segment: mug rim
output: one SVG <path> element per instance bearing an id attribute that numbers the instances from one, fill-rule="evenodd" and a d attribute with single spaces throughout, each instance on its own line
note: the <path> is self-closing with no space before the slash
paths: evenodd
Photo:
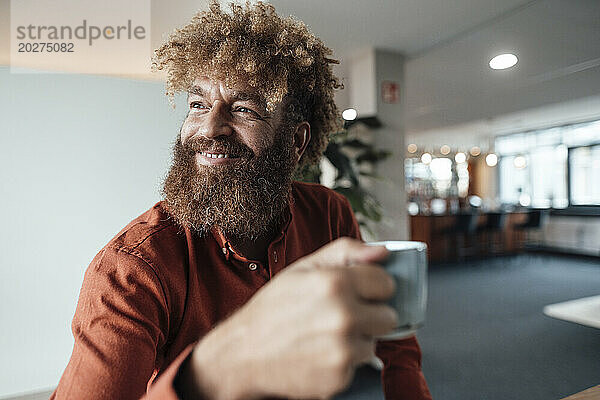
<path id="1" fill-rule="evenodd" d="M 366 245 L 373 246 L 385 246 L 387 250 L 392 251 L 417 250 L 426 250 L 427 248 L 426 243 L 418 241 L 410 241 L 388 240 L 384 240 L 386 241 L 367 242 Z"/>

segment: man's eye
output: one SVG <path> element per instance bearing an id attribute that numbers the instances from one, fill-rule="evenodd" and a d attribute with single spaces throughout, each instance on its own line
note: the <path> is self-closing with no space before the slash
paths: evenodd
<path id="1" fill-rule="evenodd" d="M 247 113 L 251 114 L 255 116 L 258 116 L 258 113 L 248 108 L 244 107 L 236 107 L 234 110 L 234 111 L 243 113 Z"/>
<path id="2" fill-rule="evenodd" d="M 201 103 L 199 102 L 193 102 L 191 103 L 190 104 L 190 109 L 207 109 L 207 107 Z"/>

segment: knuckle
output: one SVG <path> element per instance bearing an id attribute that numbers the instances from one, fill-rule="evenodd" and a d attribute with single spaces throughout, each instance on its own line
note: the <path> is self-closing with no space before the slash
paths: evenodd
<path id="1" fill-rule="evenodd" d="M 339 307 L 333 319 L 333 329 L 337 332 L 341 334 L 347 334 L 352 333 L 356 325 L 356 322 L 352 314 L 342 307 Z"/>
<path id="2" fill-rule="evenodd" d="M 336 251 L 345 252 L 347 251 L 355 244 L 356 240 L 349 237 L 342 237 L 337 239 L 334 243 L 336 248 Z"/>
<path id="3" fill-rule="evenodd" d="M 335 375 L 339 377 L 347 371 L 351 367 L 352 361 L 352 354 L 349 344 L 344 340 L 338 340 L 332 347 L 330 362 L 331 362 L 331 368 Z"/>
<path id="4" fill-rule="evenodd" d="M 334 395 L 340 392 L 349 386 L 351 382 L 353 374 L 353 369 L 350 365 L 345 367 L 339 367 L 336 373 L 336 378 L 333 382 L 332 392 L 331 395 Z"/>
<path id="5" fill-rule="evenodd" d="M 386 305 L 385 307 L 385 311 L 388 323 L 389 323 L 390 329 L 392 329 L 398 326 L 399 322 L 399 317 L 398 313 L 395 309 L 391 307 Z"/>
<path id="6" fill-rule="evenodd" d="M 343 293 L 346 282 L 344 275 L 333 271 L 321 271 L 320 276 L 322 283 L 323 289 L 325 294 L 329 296 L 338 296 Z"/>
<path id="7" fill-rule="evenodd" d="M 349 237 L 340 237 L 337 241 L 340 246 L 347 246 L 354 242 L 354 240 Z"/>
<path id="8" fill-rule="evenodd" d="M 390 295 L 394 293 L 396 289 L 396 282 L 395 278 L 386 271 L 381 266 L 376 266 L 373 270 L 373 279 L 376 280 L 377 284 L 385 293 L 389 293 Z"/>

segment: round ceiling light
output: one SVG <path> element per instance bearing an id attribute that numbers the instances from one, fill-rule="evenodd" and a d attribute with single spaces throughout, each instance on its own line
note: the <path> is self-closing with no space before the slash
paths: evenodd
<path id="1" fill-rule="evenodd" d="M 518 60 L 516 55 L 509 53 L 501 54 L 494 57 L 489 61 L 489 67 L 495 70 L 500 70 L 509 68 L 517 64 Z"/>
<path id="2" fill-rule="evenodd" d="M 522 169 L 526 167 L 527 165 L 527 161 L 525 157 L 523 156 L 518 156 L 514 158 L 513 163 L 516 169 Z"/>
<path id="3" fill-rule="evenodd" d="M 357 116 L 357 112 L 356 110 L 352 108 L 348 108 L 342 112 L 342 116 L 344 120 L 349 121 L 355 120 Z"/>
<path id="4" fill-rule="evenodd" d="M 449 154 L 451 150 L 450 146 L 446 145 L 442 145 L 440 149 L 440 153 L 443 155 L 445 155 Z"/>
<path id="5" fill-rule="evenodd" d="M 465 162 L 466 160 L 466 154 L 462 152 L 460 152 L 455 155 L 455 159 L 456 163 L 460 164 Z"/>
<path id="6" fill-rule="evenodd" d="M 415 153 L 418 149 L 417 145 L 413 143 L 412 143 L 407 146 L 407 151 L 412 154 Z"/>
<path id="7" fill-rule="evenodd" d="M 427 165 L 431 163 L 432 159 L 432 158 L 431 154 L 427 153 L 423 153 L 423 156 L 422 154 L 421 159 L 422 163 Z"/>
<path id="8" fill-rule="evenodd" d="M 496 166 L 498 162 L 498 158 L 496 154 L 492 153 L 491 153 L 487 155 L 485 159 L 487 165 L 491 167 L 492 167 Z"/>

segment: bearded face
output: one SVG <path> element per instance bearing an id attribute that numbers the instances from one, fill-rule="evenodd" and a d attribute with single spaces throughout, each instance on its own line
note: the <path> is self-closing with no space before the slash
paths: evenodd
<path id="1" fill-rule="evenodd" d="M 168 210 L 180 225 L 188 227 L 203 235 L 213 228 L 218 228 L 227 236 L 233 236 L 252 240 L 276 229 L 281 225 L 288 208 L 292 177 L 296 164 L 296 157 L 293 140 L 293 127 L 286 127 L 283 123 L 275 132 L 272 144 L 262 149 L 258 154 L 234 135 L 223 135 L 210 138 L 200 135 L 195 135 L 183 143 L 181 134 L 174 145 L 173 162 L 163 185 L 163 194 Z M 198 162 L 198 157 L 208 155 L 227 155 L 231 162 L 204 165 Z"/>

